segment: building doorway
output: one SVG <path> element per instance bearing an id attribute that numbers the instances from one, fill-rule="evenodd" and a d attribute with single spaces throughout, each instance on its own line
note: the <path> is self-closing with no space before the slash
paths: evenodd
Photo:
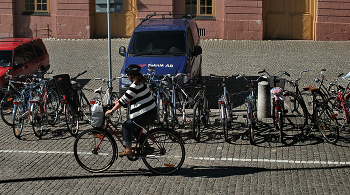
<path id="1" fill-rule="evenodd" d="M 123 0 L 123 12 L 119 13 L 115 12 L 110 13 L 111 29 L 111 37 L 114 38 L 130 38 L 134 29 L 135 29 L 136 21 L 137 10 L 136 5 L 136 0 Z M 92 23 L 94 27 L 93 30 L 93 37 L 98 38 L 107 38 L 108 36 L 108 28 L 107 13 L 95 13 L 93 17 L 92 18 Z"/>
<path id="2" fill-rule="evenodd" d="M 313 40 L 315 36 L 314 37 L 315 21 L 315 0 L 263 0 L 263 11 L 264 33 L 264 39 L 282 39 L 305 40 Z"/>

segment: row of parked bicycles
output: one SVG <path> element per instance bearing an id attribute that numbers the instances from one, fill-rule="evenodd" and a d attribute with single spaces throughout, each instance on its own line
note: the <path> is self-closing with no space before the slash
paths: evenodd
<path id="1" fill-rule="evenodd" d="M 302 78 L 303 73 L 308 72 L 308 70 L 304 70 L 300 72 L 299 77 L 295 80 L 289 80 L 290 74 L 285 71 L 278 75 L 272 75 L 265 70 L 258 72 L 260 76 L 254 77 L 248 77 L 243 74 L 239 75 L 221 76 L 211 74 L 207 81 L 203 78 L 197 79 L 190 84 L 182 84 L 184 75 L 180 74 L 176 75 L 165 75 L 160 78 L 155 77 L 155 71 L 151 68 L 148 75 L 153 93 L 156 98 L 158 110 L 158 117 L 157 122 L 171 129 L 175 129 L 184 125 L 188 120 L 186 119 L 187 113 L 186 108 L 193 108 L 192 121 L 192 135 L 195 140 L 200 141 L 203 130 L 208 126 L 210 110 L 206 90 L 206 83 L 208 80 L 219 79 L 219 85 L 222 89 L 222 93 L 218 97 L 219 122 L 221 126 L 224 139 L 228 142 L 230 141 L 229 133 L 233 128 L 232 124 L 235 117 L 233 113 L 233 98 L 229 92 L 226 85 L 226 80 L 233 77 L 238 81 L 238 79 L 244 79 L 247 84 L 246 86 L 248 94 L 246 98 L 246 124 L 248 127 L 248 134 L 250 143 L 255 144 L 263 139 L 260 135 L 258 115 L 256 84 L 260 81 L 267 80 L 271 89 L 272 99 L 272 109 L 271 113 L 274 129 L 278 137 L 278 141 L 284 144 L 288 144 L 287 140 L 291 138 L 286 129 L 287 126 L 299 135 L 305 139 L 309 138 L 314 130 L 319 130 L 322 135 L 327 142 L 334 144 L 339 140 L 339 132 L 350 122 L 349 111 L 350 95 L 349 82 L 346 87 L 342 87 L 338 82 L 339 79 L 343 74 L 338 75 L 334 81 L 326 84 L 327 79 L 324 75 L 325 69 L 321 70 L 321 79 L 315 78 L 316 86 L 310 85 L 301 89 L 299 87 L 299 82 Z M 349 81 L 349 74 L 343 78 L 347 81 Z"/>
<path id="2" fill-rule="evenodd" d="M 226 76 L 210 75 L 210 79 L 220 79 L 220 85 L 222 92 L 218 99 L 218 105 L 220 121 L 224 138 L 228 142 L 233 120 L 233 99 L 227 89 L 225 80 L 233 77 L 237 79 L 245 79 L 247 83 L 248 95 L 246 99 L 247 110 L 246 114 L 249 138 L 251 144 L 255 144 L 259 136 L 257 110 L 257 98 L 255 83 L 267 79 L 271 87 L 272 101 L 272 116 L 275 130 L 278 134 L 279 141 L 283 143 L 286 134 L 283 130 L 287 123 L 296 129 L 307 138 L 314 129 L 318 129 L 328 143 L 336 143 L 339 138 L 339 131 L 349 123 L 349 107 L 350 98 L 349 83 L 345 88 L 338 84 L 338 80 L 343 74 L 338 75 L 335 80 L 327 85 L 323 70 L 321 70 L 321 79 L 316 79 L 318 87 L 309 86 L 299 89 L 299 82 L 302 78 L 302 74 L 309 70 L 301 71 L 297 80 L 290 80 L 286 78 L 290 76 L 286 71 L 276 76 L 271 75 L 265 70 L 258 72 L 260 76 L 249 79 L 244 74 Z M 32 127 L 35 135 L 41 137 L 44 131 L 44 125 L 48 124 L 54 126 L 60 114 L 65 114 L 67 128 L 74 137 L 78 134 L 80 120 L 91 122 L 91 106 L 96 100 L 89 102 L 76 78 L 87 72 L 85 71 L 72 78 L 67 74 L 53 76 L 49 79 L 45 79 L 41 76 L 35 75 L 25 82 L 13 81 L 11 75 L 7 75 L 9 84 L 5 91 L 0 107 L 1 117 L 6 124 L 12 126 L 15 137 L 20 138 L 25 123 L 29 123 Z M 186 123 L 191 122 L 192 135 L 195 140 L 200 141 L 202 132 L 209 124 L 210 111 L 206 89 L 206 80 L 202 78 L 193 80 L 190 84 L 183 84 L 185 75 L 181 74 L 156 77 L 155 70 L 151 67 L 147 76 L 149 85 L 157 103 L 158 117 L 154 124 L 174 130 L 183 127 Z M 112 82 L 122 77 L 115 77 L 111 80 L 98 78 L 94 80 L 100 80 L 107 84 L 107 89 L 103 92 L 102 87 L 95 90 L 104 107 L 112 106 L 113 102 L 119 98 L 119 94 L 113 91 Z M 120 109 L 112 118 L 117 123 L 123 122 L 123 115 Z M 187 112 L 189 108 L 193 110 L 191 118 Z M 284 85 L 289 85 L 288 90 L 284 90 Z M 47 75 L 52 73 L 44 73 Z M 348 79 L 348 76 L 343 78 Z"/>
<path id="3" fill-rule="evenodd" d="M 84 169 L 93 172 L 100 172 L 109 168 L 117 158 L 117 145 L 112 133 L 122 145 L 122 133 L 116 126 L 123 121 L 123 117 L 129 117 L 119 110 L 110 116 L 104 118 L 104 125 L 100 128 L 94 128 L 78 133 L 80 121 L 92 122 L 93 114 L 92 109 L 94 105 L 101 105 L 104 111 L 113 106 L 113 102 L 119 98 L 120 94 L 113 91 L 112 82 L 122 78 L 117 76 L 111 79 L 94 78 L 108 84 L 105 92 L 101 87 L 95 90 L 97 97 L 89 102 L 77 78 L 87 72 L 84 71 L 72 78 L 67 74 L 56 75 L 48 79 L 42 76 L 52 74 L 47 72 L 40 75 L 34 75 L 24 82 L 14 81 L 11 75 L 7 75 L 9 82 L 7 89 L 3 89 L 4 95 L 0 107 L 1 117 L 6 124 L 12 127 L 14 135 L 20 139 L 25 123 L 30 124 L 36 136 L 41 137 L 45 131 L 45 125 L 55 126 L 60 115 L 64 115 L 67 129 L 76 139 L 74 145 L 74 154 L 77 161 Z M 306 70 L 301 71 L 297 80 L 288 80 L 289 74 L 285 72 L 275 76 L 264 70 L 257 73 L 261 76 L 253 77 L 248 77 L 243 74 L 226 76 L 210 75 L 209 80 L 218 80 L 223 92 L 218 97 L 219 120 L 225 140 L 229 141 L 229 132 L 233 130 L 233 99 L 227 88 L 226 80 L 232 78 L 243 79 L 247 82 L 246 112 L 245 116 L 250 143 L 255 144 L 259 141 L 261 132 L 259 126 L 256 88 L 256 84 L 263 80 L 267 80 L 271 88 L 272 100 L 272 117 L 274 128 L 280 142 L 285 143 L 286 131 L 286 126 L 290 126 L 306 138 L 310 136 L 314 129 L 319 130 L 326 141 L 335 144 L 339 139 L 339 131 L 345 127 L 350 122 L 349 111 L 350 93 L 349 84 L 344 88 L 337 82 L 343 74 L 338 75 L 334 80 L 327 85 L 323 69 L 321 73 L 321 79 L 316 78 L 317 87 L 310 86 L 299 89 L 299 82 Z M 182 127 L 189 122 L 194 140 L 201 141 L 202 132 L 209 126 L 210 109 L 206 89 L 207 78 L 194 79 L 190 84 L 184 84 L 185 75 L 181 74 L 157 77 L 154 68 L 150 67 L 147 74 L 148 84 L 156 100 L 158 112 L 158 117 L 152 127 L 142 127 L 143 130 L 135 143 L 134 155 L 126 157 L 132 161 L 141 158 L 147 167 L 155 173 L 164 174 L 173 173 L 181 167 L 184 161 L 185 151 L 183 140 L 175 130 Z M 342 78 L 349 81 L 350 73 Z M 149 153 L 149 148 L 154 149 Z M 190 108 L 192 115 L 188 113 Z M 289 88 L 285 88 L 287 84 Z"/>

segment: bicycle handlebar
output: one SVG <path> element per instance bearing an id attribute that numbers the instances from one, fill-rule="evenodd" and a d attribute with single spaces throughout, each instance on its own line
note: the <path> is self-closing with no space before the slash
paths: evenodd
<path id="1" fill-rule="evenodd" d="M 248 80 L 245 75 L 246 74 L 244 74 L 237 76 L 236 79 L 243 78 L 247 81 L 250 82 L 258 82 L 263 76 L 264 75 L 259 76 L 256 80 Z"/>
<path id="2" fill-rule="evenodd" d="M 72 78 L 71 79 L 71 80 L 75 80 L 80 76 L 86 73 L 88 71 L 86 70 L 80 73 L 76 76 Z"/>
<path id="3" fill-rule="evenodd" d="M 277 76 L 274 76 L 270 75 L 265 69 L 263 70 L 258 72 L 258 74 L 265 73 L 270 77 L 273 77 L 278 78 L 285 74 L 286 75 L 290 77 L 290 74 L 285 71 L 281 73 L 281 74 Z"/>
<path id="4" fill-rule="evenodd" d="M 215 78 L 225 79 L 226 78 L 235 77 L 239 76 L 239 74 L 226 76 L 222 76 L 211 74 L 210 73 L 210 77 Z"/>
<path id="5" fill-rule="evenodd" d="M 302 75 L 304 72 L 308 72 L 310 70 L 302 70 L 301 72 L 300 70 L 299 77 L 299 78 L 294 81 L 290 80 L 285 80 L 288 82 L 292 84 L 294 83 L 298 83 L 299 79 L 300 81 L 302 77 Z"/>

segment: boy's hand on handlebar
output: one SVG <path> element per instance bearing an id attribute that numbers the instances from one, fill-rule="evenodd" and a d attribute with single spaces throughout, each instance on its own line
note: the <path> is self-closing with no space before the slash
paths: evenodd
<path id="1" fill-rule="evenodd" d="M 105 116 L 109 115 L 109 114 L 113 113 L 112 108 L 111 110 L 108 110 L 105 112 Z"/>

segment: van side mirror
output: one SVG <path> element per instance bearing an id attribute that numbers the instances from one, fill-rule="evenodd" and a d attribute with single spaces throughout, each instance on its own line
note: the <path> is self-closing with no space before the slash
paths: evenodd
<path id="1" fill-rule="evenodd" d="M 123 46 L 122 45 L 119 49 L 119 53 L 120 55 L 125 57 L 126 55 L 126 48 Z"/>
<path id="2" fill-rule="evenodd" d="M 202 54 L 202 50 L 201 46 L 195 46 L 194 49 L 191 54 L 192 56 L 196 56 Z"/>

